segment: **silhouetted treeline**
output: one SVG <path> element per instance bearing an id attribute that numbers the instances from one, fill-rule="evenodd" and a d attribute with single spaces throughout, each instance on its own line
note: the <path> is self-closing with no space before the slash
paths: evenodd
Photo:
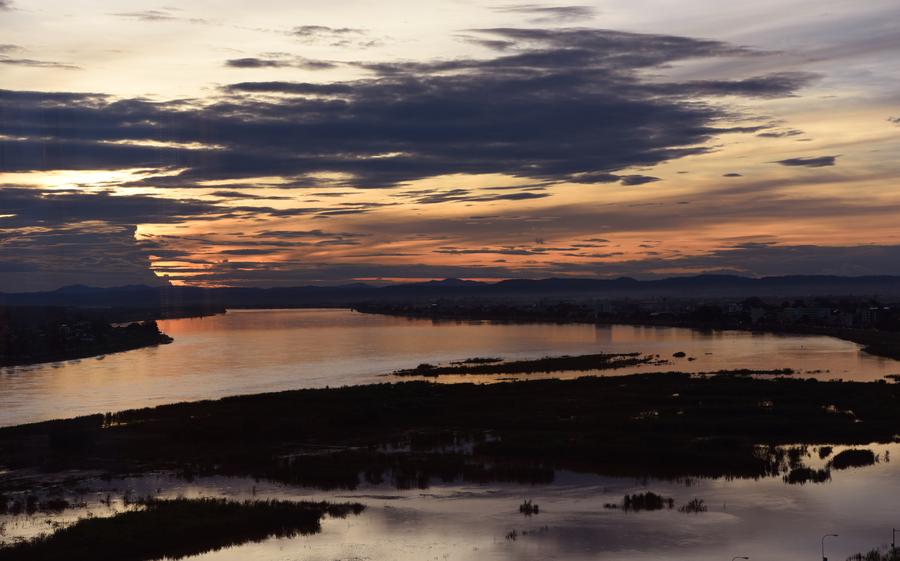
<path id="1" fill-rule="evenodd" d="M 847 561 L 900 561 L 900 549 L 889 546 L 881 546 L 883 547 L 873 549 L 868 552 L 855 554 L 847 558 Z"/>
<path id="2" fill-rule="evenodd" d="M 113 325 L 105 314 L 70 308 L 44 307 L 12 307 L 0 309 L 0 366 L 56 361 L 87 357 L 161 344 L 170 343 L 172 339 L 160 331 L 156 322 L 151 319 L 120 326 Z"/>

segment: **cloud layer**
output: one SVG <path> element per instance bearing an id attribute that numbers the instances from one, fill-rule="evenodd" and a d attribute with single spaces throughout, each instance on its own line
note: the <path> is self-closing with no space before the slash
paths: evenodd
<path id="1" fill-rule="evenodd" d="M 689 59 L 752 55 L 743 49 L 718 42 L 668 36 L 581 29 L 496 29 L 480 31 L 482 35 L 515 43 L 515 50 L 490 58 L 411 63 L 355 63 L 374 77 L 335 83 L 253 82 L 228 85 L 227 95 L 214 101 L 152 102 L 140 99 L 114 99 L 104 95 L 2 91 L 0 97 L 10 116 L 0 124 L 0 134 L 16 140 L 4 140 L 0 171 L 71 169 L 112 169 L 142 167 L 185 170 L 176 178 L 159 179 L 158 184 L 189 184 L 204 180 L 278 175 L 291 178 L 327 173 L 344 174 L 346 185 L 363 188 L 390 187 L 414 180 L 455 173 L 500 173 L 533 179 L 584 182 L 631 166 L 646 166 L 709 150 L 707 143 L 719 133 L 735 130 L 722 123 L 729 114 L 720 106 L 701 101 L 698 96 L 739 95 L 754 97 L 789 95 L 812 79 L 805 74 L 782 74 L 727 81 L 646 82 L 638 76 L 642 70 Z M 246 58 L 228 61 L 239 68 L 299 63 L 295 60 Z M 348 29 L 328 33 L 353 33 Z"/>
<path id="2" fill-rule="evenodd" d="M 899 253 L 887 238 L 875 246 L 806 245 L 797 241 L 711 242 L 711 230 L 732 236 L 735 225 L 752 225 L 756 234 L 779 222 L 818 233 L 821 225 L 863 216 L 874 223 L 895 210 L 888 197 L 872 190 L 852 203 L 836 194 L 859 155 L 838 156 L 844 145 L 805 144 L 806 152 L 743 153 L 725 167 L 702 169 L 715 153 L 748 142 L 780 147 L 820 130 L 766 113 L 775 98 L 795 98 L 819 76 L 771 65 L 773 55 L 721 41 L 562 26 L 592 18 L 595 10 L 581 5 L 510 4 L 491 11 L 547 27 L 468 29 L 457 34 L 478 57 L 411 60 L 361 60 L 374 40 L 370 31 L 356 27 L 304 25 L 264 31 L 292 45 L 281 52 L 219 50 L 212 66 L 225 77 L 202 98 L 119 97 L 105 93 L 0 90 L 0 172 L 51 178 L 72 170 L 88 172 L 130 170 L 128 179 L 79 184 L 81 173 L 64 189 L 0 185 L 0 290 L 51 288 L 54 283 L 114 284 L 159 282 L 149 268 L 182 282 L 269 286 L 375 278 L 664 275 L 713 269 L 758 274 L 807 273 L 864 274 L 894 270 L 879 264 Z M 120 25 L 159 28 L 205 22 L 163 9 L 117 13 Z M 0 64 L 61 70 L 65 65 L 24 57 L 16 45 L 0 45 Z M 666 241 L 681 232 L 706 238 L 688 249 Z M 734 71 L 706 74 L 682 69 L 733 66 Z M 321 48 L 338 46 L 353 56 L 333 56 Z"/>

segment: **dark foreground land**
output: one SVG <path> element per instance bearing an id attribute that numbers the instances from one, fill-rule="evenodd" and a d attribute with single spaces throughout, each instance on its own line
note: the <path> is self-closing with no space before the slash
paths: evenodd
<path id="1" fill-rule="evenodd" d="M 375 483 L 384 481 L 400 487 L 423 487 L 436 480 L 551 482 L 557 468 L 616 475 L 663 477 L 764 477 L 803 469 L 803 448 L 785 449 L 782 445 L 856 444 L 893 441 L 900 432 L 900 384 L 825 382 L 796 379 L 761 379 L 724 375 L 703 378 L 677 373 L 569 380 L 544 380 L 486 385 L 446 385 L 418 382 L 274 393 L 166 406 L 0 429 L 0 476 L 0 494 L 33 489 L 54 474 L 61 480 L 85 469 L 117 474 L 169 468 L 187 477 L 216 474 L 249 476 L 323 488 L 353 488 L 363 480 Z M 811 474 L 795 473 L 794 482 L 824 480 L 827 474 Z"/>
<path id="2" fill-rule="evenodd" d="M 292 537 L 320 532 L 323 516 L 343 517 L 363 511 L 363 505 L 276 501 L 234 502 L 218 499 L 148 500 L 137 509 L 105 518 L 84 518 L 72 525 L 34 540 L 0 548 L 0 561 L 144 561 L 163 558 L 176 559 L 249 542 L 261 541 L 271 537 Z"/>

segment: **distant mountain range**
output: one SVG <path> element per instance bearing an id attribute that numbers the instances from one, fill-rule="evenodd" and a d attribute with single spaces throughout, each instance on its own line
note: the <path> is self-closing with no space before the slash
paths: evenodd
<path id="1" fill-rule="evenodd" d="M 111 288 L 99 288 L 79 285 L 67 286 L 50 292 L 0 293 L 0 305 L 13 306 L 29 305 L 46 306 L 180 308 L 184 307 L 235 308 L 342 306 L 358 302 L 378 300 L 416 300 L 442 298 L 467 298 L 518 299 L 539 297 L 572 298 L 670 297 L 677 298 L 748 297 L 794 297 L 855 295 L 887 298 L 900 296 L 900 276 L 843 277 L 837 276 L 789 276 L 754 278 L 726 275 L 699 275 L 656 280 L 563 278 L 507 280 L 493 283 L 449 279 L 417 283 L 377 286 L 359 283 L 336 286 L 305 286 L 285 288 L 223 288 L 126 286 Z"/>

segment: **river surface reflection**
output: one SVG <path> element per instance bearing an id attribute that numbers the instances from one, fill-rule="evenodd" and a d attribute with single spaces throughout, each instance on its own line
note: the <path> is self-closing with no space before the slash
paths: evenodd
<path id="1" fill-rule="evenodd" d="M 535 358 L 547 355 L 628 352 L 659 354 L 672 360 L 671 364 L 600 372 L 605 375 L 670 370 L 698 372 L 740 368 L 761 369 L 796 368 L 802 375 L 872 381 L 900 371 L 900 362 L 867 355 L 856 344 L 821 336 L 787 336 L 729 331 L 701 332 L 687 329 L 651 327 L 538 324 L 501 324 L 486 322 L 439 322 L 355 313 L 348 310 L 306 309 L 302 310 L 236 310 L 214 317 L 160 321 L 161 329 L 175 338 L 174 344 L 74 361 L 0 369 L 0 426 L 184 401 L 289 389 L 385 382 L 384 374 L 424 362 L 442 362 L 478 356 L 497 356 L 505 358 Z M 696 360 L 670 358 L 680 350 Z M 466 381 L 489 381 L 467 376 Z M 448 378 L 440 381 L 453 382 L 461 378 Z"/>
<path id="2" fill-rule="evenodd" d="M 829 483 L 788 486 L 779 476 L 755 480 L 698 479 L 687 482 L 644 480 L 560 472 L 553 484 L 533 486 L 513 485 L 438 485 L 425 489 L 399 490 L 386 486 L 365 486 L 353 491 L 323 492 L 240 478 L 211 477 L 188 482 L 166 475 L 84 483 L 93 490 L 87 510 L 67 514 L 69 521 L 88 512 L 100 517 L 121 509 L 122 496 L 195 497 L 226 497 L 237 500 L 288 499 L 363 503 L 368 507 L 360 516 L 325 520 L 321 534 L 269 540 L 207 553 L 189 559 L 200 561 L 325 561 L 362 559 L 404 561 L 440 560 L 487 561 L 564 559 L 569 560 L 675 560 L 712 561 L 745 554 L 755 560 L 786 561 L 818 558 L 821 535 L 834 532 L 841 536 L 828 543 L 828 558 L 838 560 L 889 542 L 892 523 L 900 517 L 900 466 L 888 458 L 900 455 L 900 444 L 868 445 L 881 459 L 873 466 L 834 471 Z M 676 507 L 698 497 L 708 505 L 708 511 L 689 515 L 676 509 L 647 512 L 628 512 L 606 509 L 603 504 L 621 502 L 623 495 L 651 491 L 675 499 Z M 9 539 L 47 531 L 46 518 L 21 516 L 0 518 Z M 525 497 L 540 505 L 540 514 L 526 518 L 517 509 Z M 815 468 L 820 461 L 813 446 L 804 461 Z M 113 498 L 110 506 L 98 502 L 109 494 Z M 506 537 L 515 530 L 516 540 Z"/>

